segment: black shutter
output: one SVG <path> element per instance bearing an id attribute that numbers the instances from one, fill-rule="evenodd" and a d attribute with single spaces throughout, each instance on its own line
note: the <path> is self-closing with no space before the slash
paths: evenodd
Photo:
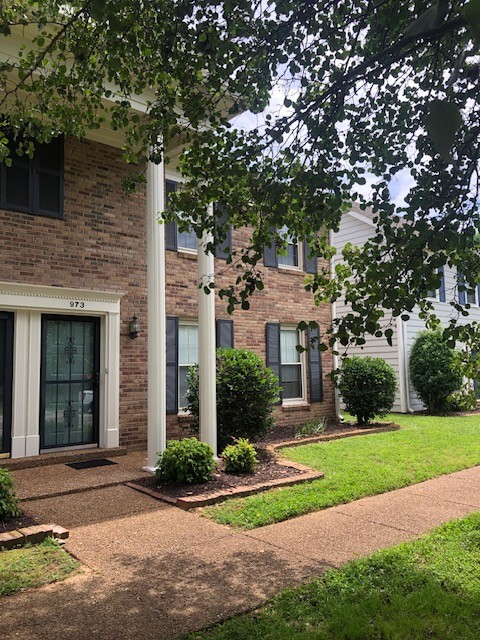
<path id="1" fill-rule="evenodd" d="M 177 251 L 177 226 L 175 222 L 166 222 L 165 225 L 165 246 L 167 250 Z M 175 192 L 177 189 L 177 183 L 171 180 L 166 180 L 165 195 L 165 205 L 167 209 L 168 207 L 169 194 Z"/>
<path id="2" fill-rule="evenodd" d="M 310 348 L 308 353 L 309 357 L 309 372 L 310 394 L 310 402 L 322 402 L 323 400 L 322 358 L 322 352 L 317 348 L 320 343 L 320 338 L 319 327 L 313 329 L 308 327 L 307 332 L 307 343 Z M 313 346 L 312 344 L 312 340 L 314 340 Z"/>
<path id="3" fill-rule="evenodd" d="M 217 319 L 216 324 L 216 348 L 234 348 L 234 326 L 232 320 L 227 320 Z"/>
<path id="4" fill-rule="evenodd" d="M 231 226 L 229 226 L 226 237 L 220 245 L 216 246 L 215 251 L 215 257 L 222 259 L 227 259 L 231 255 L 232 247 L 232 230 Z M 215 219 L 222 225 L 226 222 L 227 218 L 227 211 L 224 206 L 218 203 L 214 203 L 214 211 Z"/>
<path id="5" fill-rule="evenodd" d="M 4 162 L 1 168 L 1 207 L 8 210 L 15 210 L 25 212 L 30 212 L 33 204 L 31 199 L 32 187 L 32 174 L 31 161 L 27 155 L 19 156 L 13 150 L 15 142 L 11 142 L 12 149 L 10 157 L 13 163 L 8 168 Z"/>
<path id="6" fill-rule="evenodd" d="M 277 323 L 266 323 L 266 366 L 270 368 L 278 378 L 280 387 L 281 385 L 281 365 L 280 342 L 280 325 Z"/>
<path id="7" fill-rule="evenodd" d="M 466 287 L 465 286 L 465 278 L 463 274 L 459 271 L 457 271 L 457 286 L 459 287 L 458 296 L 458 302 L 461 306 L 466 304 L 466 293 L 465 289 L 461 290 L 460 291 L 460 286 Z"/>
<path id="8" fill-rule="evenodd" d="M 304 253 L 304 269 L 306 273 L 315 274 L 317 273 L 317 256 L 310 256 L 310 246 L 314 239 L 314 236 L 305 239 L 303 243 Z"/>
<path id="9" fill-rule="evenodd" d="M 166 410 L 167 414 L 178 414 L 178 317 L 167 317 L 166 322 Z"/>
<path id="10" fill-rule="evenodd" d="M 63 216 L 64 187 L 63 164 L 63 135 L 48 143 L 37 145 L 33 162 L 34 166 L 34 213 L 47 216 L 62 218 Z"/>
<path id="11" fill-rule="evenodd" d="M 263 256 L 264 265 L 268 267 L 278 267 L 278 262 L 277 249 L 276 244 L 274 238 L 275 230 L 273 228 L 269 230 L 272 237 L 271 243 L 270 247 L 265 244 L 264 251 L 264 258 Z"/>
<path id="12" fill-rule="evenodd" d="M 442 303 L 446 301 L 446 298 L 445 276 L 444 268 L 443 266 L 439 268 L 438 272 L 441 277 L 439 292 L 439 299 Z"/>

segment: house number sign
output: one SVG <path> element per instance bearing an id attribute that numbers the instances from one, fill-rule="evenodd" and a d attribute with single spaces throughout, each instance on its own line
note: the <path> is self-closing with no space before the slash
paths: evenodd
<path id="1" fill-rule="evenodd" d="M 85 303 L 82 301 L 70 301 L 70 303 L 69 303 L 71 308 L 77 308 L 81 309 L 85 308 Z"/>

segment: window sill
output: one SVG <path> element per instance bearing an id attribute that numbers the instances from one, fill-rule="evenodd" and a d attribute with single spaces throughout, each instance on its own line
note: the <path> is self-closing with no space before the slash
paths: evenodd
<path id="1" fill-rule="evenodd" d="M 182 258 L 184 258 L 192 260 L 196 260 L 197 258 L 198 252 L 196 251 L 184 249 L 178 249 L 177 251 L 177 255 Z"/>
<path id="2" fill-rule="evenodd" d="M 190 423 L 193 421 L 194 417 L 191 413 L 181 412 L 177 413 L 177 418 L 180 423 Z"/>
<path id="3" fill-rule="evenodd" d="M 300 275 L 304 276 L 304 270 L 300 267 L 289 266 L 283 265 L 278 265 L 278 269 L 288 273 Z"/>
<path id="4" fill-rule="evenodd" d="M 303 401 L 287 401 L 282 404 L 281 408 L 283 412 L 291 412 L 302 411 L 306 409 L 310 409 L 311 407 L 310 403 Z"/>

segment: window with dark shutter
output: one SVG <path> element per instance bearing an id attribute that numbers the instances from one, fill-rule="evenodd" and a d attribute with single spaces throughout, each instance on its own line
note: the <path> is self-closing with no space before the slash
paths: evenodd
<path id="1" fill-rule="evenodd" d="M 323 402 L 323 388 L 322 365 L 322 353 L 318 348 L 320 341 L 320 336 L 319 327 L 315 328 L 308 328 L 307 333 L 307 343 L 310 348 L 308 356 L 309 358 L 309 375 L 310 397 L 310 402 Z"/>
<path id="2" fill-rule="evenodd" d="M 5 209 L 14 210 L 49 217 L 63 218 L 64 200 L 63 151 L 64 144 L 63 137 L 61 136 L 48 143 L 35 145 L 34 157 L 30 158 L 26 155 L 21 156 L 13 151 L 11 155 L 12 163 L 10 167 L 3 163 L 0 170 L 0 181 L 1 187 L 0 206 Z"/>
<path id="3" fill-rule="evenodd" d="M 234 348 L 234 329 L 233 320 L 216 319 L 216 344 L 217 348 Z"/>

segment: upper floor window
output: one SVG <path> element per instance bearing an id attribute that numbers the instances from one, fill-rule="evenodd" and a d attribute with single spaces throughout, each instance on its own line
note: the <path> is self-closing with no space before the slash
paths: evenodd
<path id="1" fill-rule="evenodd" d="M 279 235 L 286 239 L 286 247 L 285 249 L 286 253 L 278 254 L 278 265 L 280 266 L 295 267 L 300 268 L 300 257 L 301 253 L 299 250 L 299 244 L 289 232 L 287 226 L 285 226 L 279 231 Z"/>
<path id="2" fill-rule="evenodd" d="M 63 146 L 63 137 L 61 136 L 48 143 L 35 143 L 35 151 L 32 158 L 12 151 L 10 156 L 12 163 L 10 167 L 3 163 L 0 168 L 0 208 L 19 211 L 36 215 L 59 218 L 63 218 L 64 202 Z"/>
<path id="3" fill-rule="evenodd" d="M 175 234 L 175 238 L 173 240 L 176 250 L 183 250 L 193 252 L 197 252 L 198 248 L 198 239 L 195 233 L 191 228 L 181 232 L 176 224 L 170 224 L 166 234 Z M 166 182 L 166 206 L 168 207 L 169 194 L 177 191 L 179 187 L 178 181 L 168 180 Z M 167 245 L 168 243 L 168 237 L 167 239 Z"/>
<path id="4" fill-rule="evenodd" d="M 459 288 L 458 299 L 459 304 L 463 305 L 467 304 L 476 306 L 480 306 L 480 284 L 476 285 L 469 285 L 466 281 L 464 274 L 458 270 L 457 283 Z"/>

